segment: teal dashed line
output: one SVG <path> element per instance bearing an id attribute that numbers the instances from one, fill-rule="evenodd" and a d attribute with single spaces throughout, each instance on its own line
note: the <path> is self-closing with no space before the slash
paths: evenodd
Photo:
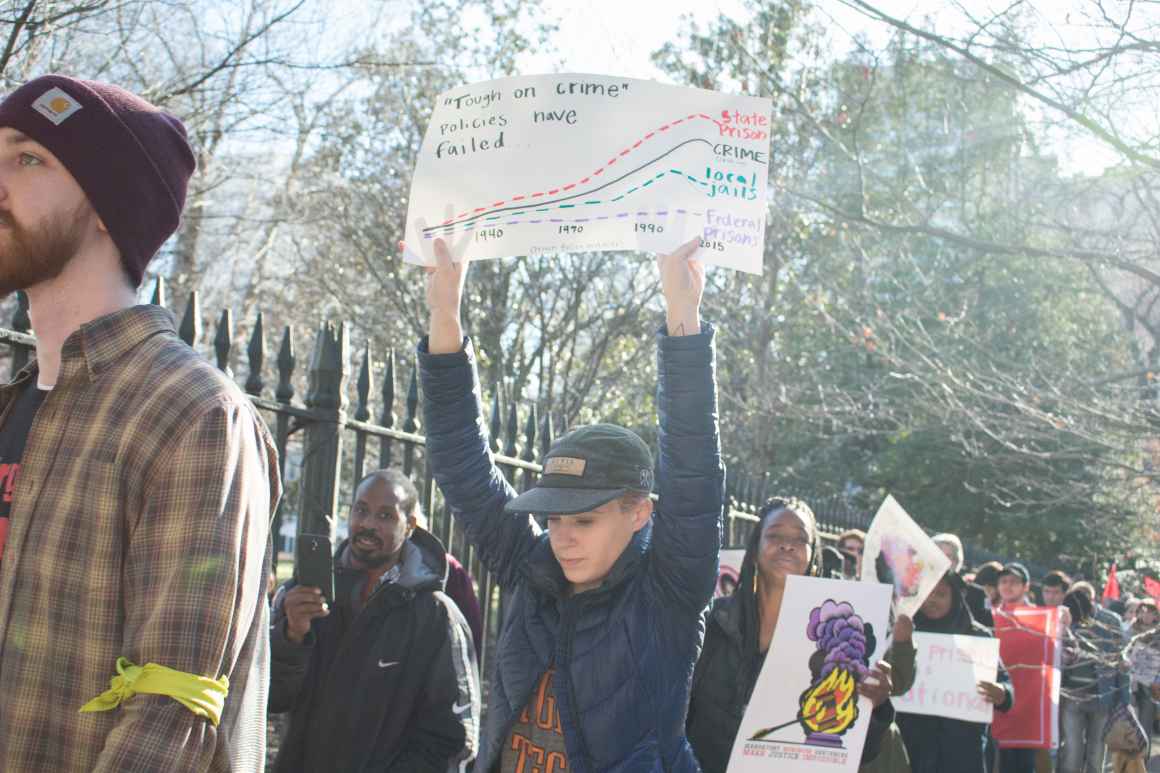
<path id="1" fill-rule="evenodd" d="M 655 182 L 669 174 L 675 174 L 703 187 L 708 187 L 708 183 L 685 173 L 681 170 L 671 169 L 660 173 L 638 186 L 633 186 L 624 193 L 609 200 L 609 203 L 617 202 L 637 191 L 649 186 Z M 511 213 L 505 213 L 484 218 L 482 222 L 489 222 L 501 219 L 505 217 L 517 217 L 531 212 L 542 213 L 548 212 L 554 209 L 561 209 L 576 208 L 576 204 L 561 204 L 553 207 L 538 208 L 533 210 L 522 210 Z M 589 205 L 602 204 L 603 200 L 589 200 L 582 202 L 582 205 Z"/>

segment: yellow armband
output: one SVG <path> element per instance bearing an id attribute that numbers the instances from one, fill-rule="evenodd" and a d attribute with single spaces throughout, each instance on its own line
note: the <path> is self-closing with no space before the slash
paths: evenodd
<path id="1" fill-rule="evenodd" d="M 110 680 L 110 689 L 88 702 L 80 709 L 80 713 L 107 711 L 115 708 L 136 693 L 162 695 L 173 698 L 198 716 L 206 718 L 216 727 L 219 723 L 229 688 L 229 678 L 224 675 L 215 680 L 203 676 L 182 672 L 153 663 L 138 667 L 122 656 L 116 663 L 117 675 Z"/>

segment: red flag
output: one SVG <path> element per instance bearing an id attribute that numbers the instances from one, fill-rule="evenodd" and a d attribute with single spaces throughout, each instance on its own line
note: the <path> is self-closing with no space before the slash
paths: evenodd
<path id="1" fill-rule="evenodd" d="M 1145 592 L 1155 600 L 1160 601 L 1160 582 L 1150 577 L 1144 577 L 1144 584 Z"/>
<path id="2" fill-rule="evenodd" d="M 1118 600 L 1121 594 L 1116 573 L 1116 565 L 1114 561 L 1111 566 L 1103 592 L 1102 597 L 1104 599 Z"/>

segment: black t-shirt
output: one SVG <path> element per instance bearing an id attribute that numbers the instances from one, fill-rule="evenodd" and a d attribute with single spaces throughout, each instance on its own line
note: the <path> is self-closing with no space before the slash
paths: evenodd
<path id="1" fill-rule="evenodd" d="M 33 420 L 48 391 L 39 388 L 30 380 L 20 391 L 0 428 L 0 555 L 2 555 L 8 534 L 10 513 L 14 490 L 21 468 L 21 463 Z"/>

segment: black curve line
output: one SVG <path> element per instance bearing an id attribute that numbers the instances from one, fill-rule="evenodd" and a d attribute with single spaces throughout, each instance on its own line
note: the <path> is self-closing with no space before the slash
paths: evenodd
<path id="1" fill-rule="evenodd" d="M 627 177 L 640 171 L 654 164 L 688 144 L 700 142 L 712 147 L 714 143 L 702 138 L 694 138 L 680 143 L 659 156 L 598 187 L 559 198 L 529 203 L 518 206 L 511 206 L 484 211 L 476 215 L 434 226 L 424 228 L 420 231 L 425 235 L 431 232 L 471 222 L 478 219 L 511 210 L 520 210 L 540 207 L 594 194 L 623 180 Z"/>

